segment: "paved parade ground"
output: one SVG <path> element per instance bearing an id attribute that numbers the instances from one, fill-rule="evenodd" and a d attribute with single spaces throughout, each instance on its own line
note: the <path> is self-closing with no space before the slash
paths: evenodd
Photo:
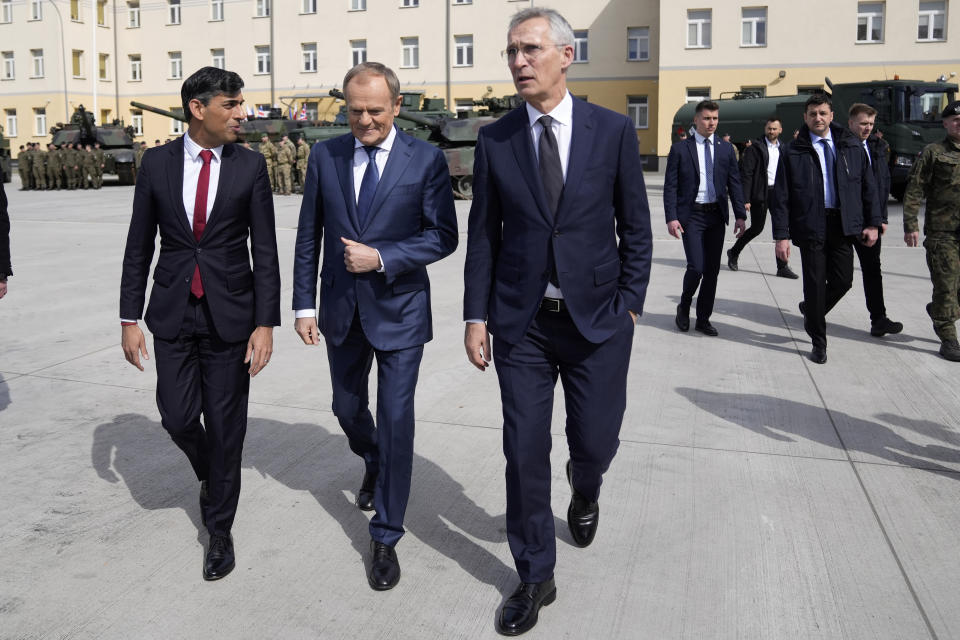
<path id="1" fill-rule="evenodd" d="M 0 638 L 493 639 L 495 611 L 517 582 L 506 540 L 500 401 L 495 371 L 479 372 L 467 363 L 462 344 L 462 276 L 469 202 L 459 202 L 460 246 L 455 254 L 432 267 L 434 339 L 425 349 L 417 396 L 417 437 L 407 534 L 396 548 L 404 575 L 392 592 L 373 592 L 365 577 L 369 516 L 352 505 L 363 471 L 331 413 L 330 381 L 323 347 L 305 347 L 294 333 L 291 302 L 292 259 L 300 196 L 276 197 L 284 314 L 271 363 L 252 383 L 241 498 L 234 530 L 238 568 L 223 581 L 205 583 L 200 575 L 206 534 L 200 527 L 195 476 L 158 421 L 152 359 L 143 374 L 125 362 L 119 345 L 118 280 L 134 188 L 108 184 L 100 191 L 21 192 L 17 176 L 8 186 L 14 275 L 0 309 Z M 600 528 L 592 547 L 574 547 L 564 520 L 568 498 L 563 406 L 554 407 L 553 500 L 558 538 L 557 601 L 543 610 L 530 638 L 675 640 L 948 639 L 960 636 L 960 364 L 944 361 L 924 308 L 931 291 L 923 249 L 904 246 L 900 205 L 893 204 L 882 256 L 888 316 L 905 324 L 902 335 L 872 338 L 858 268 L 854 287 L 828 317 L 829 363 L 817 366 L 804 357 L 811 347 L 797 309 L 801 281 L 777 278 L 769 228 L 742 253 L 739 272 L 721 271 L 714 317 L 719 337 L 679 333 L 673 323 L 685 262 L 681 243 L 665 233 L 661 176 L 648 176 L 655 244 L 652 275 L 644 313 L 634 338 L 622 443 L 600 494 Z"/>

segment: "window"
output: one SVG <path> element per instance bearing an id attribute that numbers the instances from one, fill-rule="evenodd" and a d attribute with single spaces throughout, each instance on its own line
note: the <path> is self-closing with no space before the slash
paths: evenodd
<path id="1" fill-rule="evenodd" d="M 130 69 L 129 79 L 132 81 L 142 81 L 142 63 L 140 54 L 132 54 L 128 56 Z"/>
<path id="2" fill-rule="evenodd" d="M 221 69 L 225 69 L 225 50 L 221 48 L 219 49 L 211 49 L 211 66 Z"/>
<path id="3" fill-rule="evenodd" d="M 17 114 L 16 109 L 6 109 L 5 112 L 6 128 L 5 128 L 7 137 L 17 137 L 18 133 L 17 128 Z"/>
<path id="4" fill-rule="evenodd" d="M 857 29 L 857 36 L 856 41 L 860 43 L 874 43 L 883 41 L 883 13 L 884 7 L 883 3 L 868 3 L 862 2 L 858 4 Z"/>
<path id="5" fill-rule="evenodd" d="M 319 119 L 318 111 L 318 107 L 319 103 L 312 101 L 309 101 L 302 103 L 301 108 L 305 115 L 307 120 L 314 120 L 314 121 Z"/>
<path id="6" fill-rule="evenodd" d="M 83 50 L 72 50 L 72 74 L 74 78 L 83 78 Z"/>
<path id="7" fill-rule="evenodd" d="M 627 59 L 633 61 L 649 60 L 649 27 L 635 27 L 633 28 L 628 28 Z"/>
<path id="8" fill-rule="evenodd" d="M 139 0 L 127 1 L 127 9 L 128 17 L 127 24 L 128 28 L 140 28 L 140 7 Z"/>
<path id="9" fill-rule="evenodd" d="M 367 50 L 366 39 L 362 40 L 350 40 L 352 65 L 356 65 L 367 61 Z"/>
<path id="10" fill-rule="evenodd" d="M 210 7 L 211 11 L 210 16 L 211 21 L 224 21 L 224 11 L 223 0 L 211 0 Z"/>
<path id="11" fill-rule="evenodd" d="M 181 11 L 180 0 L 167 0 L 168 8 L 168 25 L 177 25 L 181 24 Z"/>
<path id="12" fill-rule="evenodd" d="M 317 7 L 316 0 L 302 0 L 301 13 L 306 14 L 313 14 L 317 13 Z"/>
<path id="13" fill-rule="evenodd" d="M 2 54 L 3 63 L 2 76 L 0 76 L 3 80 L 11 80 L 15 79 L 15 61 L 14 52 L 10 51 L 4 51 Z"/>
<path id="14" fill-rule="evenodd" d="M 686 99 L 686 103 L 698 103 L 704 100 L 710 99 L 710 87 L 705 88 L 687 88 Z"/>
<path id="15" fill-rule="evenodd" d="M 31 0 L 30 4 L 31 8 L 30 19 L 36 21 L 43 20 L 43 12 L 42 10 L 43 0 Z"/>
<path id="16" fill-rule="evenodd" d="M 256 62 L 256 74 L 269 74 L 271 71 L 271 61 L 270 46 L 255 46 Z"/>
<path id="17" fill-rule="evenodd" d="M 588 30 L 576 30 L 574 33 L 574 58 L 573 62 L 588 62 Z"/>
<path id="18" fill-rule="evenodd" d="M 472 4 L 472 0 L 454 0 L 452 4 L 459 5 L 463 5 Z"/>
<path id="19" fill-rule="evenodd" d="M 182 79 L 182 53 L 178 51 L 176 52 L 168 52 L 169 70 L 170 74 L 169 79 Z"/>
<path id="20" fill-rule="evenodd" d="M 96 11 L 97 9 L 97 24 L 100 26 L 106 26 L 106 0 L 97 0 Z"/>
<path id="21" fill-rule="evenodd" d="M 932 2 L 919 2 L 918 35 L 918 40 L 925 41 L 940 41 L 945 40 L 945 25 L 946 3 L 944 0 Z"/>
<path id="22" fill-rule="evenodd" d="M 455 47 L 456 51 L 455 66 L 473 66 L 473 35 L 464 35 L 462 36 L 455 36 Z"/>
<path id="23" fill-rule="evenodd" d="M 366 0 L 350 0 L 350 11 L 362 11 L 366 10 Z"/>
<path id="24" fill-rule="evenodd" d="M 689 10 L 687 18 L 687 48 L 711 48 L 711 18 L 712 10 L 708 9 L 706 10 Z"/>
<path id="25" fill-rule="evenodd" d="M 823 87 L 822 83 L 817 85 L 797 85 L 797 95 L 809 95 L 823 92 Z"/>
<path id="26" fill-rule="evenodd" d="M 185 123 L 176 119 L 170 119 L 170 133 L 176 135 L 182 135 L 184 132 Z M 184 113 L 182 106 L 170 107 L 169 109 L 174 114 L 182 116 Z"/>
<path id="27" fill-rule="evenodd" d="M 12 0 L 0 0 L 0 23 L 12 23 L 13 19 L 13 15 Z"/>
<path id="28" fill-rule="evenodd" d="M 100 80 L 109 80 L 108 72 L 109 66 L 109 54 L 102 54 L 102 53 L 98 55 L 98 76 Z"/>
<path id="29" fill-rule="evenodd" d="M 645 129 L 649 127 L 648 116 L 648 96 L 630 96 L 627 102 L 627 113 L 637 129 Z"/>
<path id="30" fill-rule="evenodd" d="M 143 118 L 142 111 L 136 110 L 131 110 L 131 124 L 134 130 L 135 136 L 143 136 Z"/>
<path id="31" fill-rule="evenodd" d="M 32 73 L 31 77 L 36 78 L 40 78 L 44 77 L 44 60 L 43 49 L 31 49 L 32 63 Z"/>
<path id="32" fill-rule="evenodd" d="M 317 43 L 302 43 L 302 57 L 303 63 L 302 72 L 317 72 Z"/>
<path id="33" fill-rule="evenodd" d="M 419 0 L 402 0 L 401 5 L 404 8 L 419 7 Z"/>
<path id="34" fill-rule="evenodd" d="M 256 17 L 268 17 L 271 12 L 271 0 L 256 0 Z"/>
<path id="35" fill-rule="evenodd" d="M 111 120 L 111 109 L 100 109 L 100 118 L 99 122 L 102 124 L 108 124 Z"/>
<path id="36" fill-rule="evenodd" d="M 80 8 L 80 0 L 70 0 L 70 19 L 73 21 L 81 21 Z"/>
<path id="37" fill-rule="evenodd" d="M 43 136 L 47 135 L 46 114 L 45 108 L 33 108 L 35 127 L 34 133 L 38 136 Z"/>
<path id="38" fill-rule="evenodd" d="M 767 45 L 766 33 L 767 11 L 766 7 L 759 8 L 742 8 L 741 35 L 741 46 L 746 47 L 763 47 Z"/>
<path id="39" fill-rule="evenodd" d="M 402 49 L 402 57 L 401 68 L 415 68 L 419 67 L 419 37 L 406 37 L 401 39 Z"/>

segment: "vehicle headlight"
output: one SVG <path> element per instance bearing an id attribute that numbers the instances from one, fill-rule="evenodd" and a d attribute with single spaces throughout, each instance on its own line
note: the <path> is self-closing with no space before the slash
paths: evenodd
<path id="1" fill-rule="evenodd" d="M 895 165 L 902 167 L 910 167 L 914 164 L 914 160 L 913 156 L 908 155 L 898 154 L 895 159 Z"/>

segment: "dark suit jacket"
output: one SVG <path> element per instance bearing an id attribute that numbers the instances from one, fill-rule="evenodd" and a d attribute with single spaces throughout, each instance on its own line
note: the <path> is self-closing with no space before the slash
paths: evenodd
<path id="1" fill-rule="evenodd" d="M 521 340 L 539 308 L 551 271 L 550 256 L 554 256 L 560 287 L 577 330 L 590 342 L 601 343 L 622 328 L 626 311 L 642 312 L 651 266 L 652 243 L 648 205 L 642 174 L 635 128 L 627 117 L 574 98 L 571 146 L 565 184 L 555 217 L 549 210 L 543 190 L 524 105 L 480 129 L 474 162 L 474 196 L 469 219 L 468 247 L 465 268 L 464 320 L 485 319 L 492 334 L 512 344 Z"/>
<path id="2" fill-rule="evenodd" d="M 297 234 L 294 273 L 293 309 L 309 309 L 316 305 L 318 266 L 322 252 L 318 329 L 337 346 L 344 341 L 357 311 L 367 340 L 378 350 L 396 350 L 424 344 L 432 338 L 430 287 L 426 266 L 454 252 L 458 242 L 458 230 L 449 174 L 444 154 L 435 147 L 398 131 L 391 152 L 377 187 L 365 228 L 359 226 L 353 180 L 354 136 L 350 134 L 316 144 L 310 153 Z M 386 272 L 351 273 L 345 270 L 343 236 L 379 250 Z"/>
<path id="3" fill-rule="evenodd" d="M 9 235 L 10 233 L 10 222 L 8 212 L 8 202 L 2 181 L 0 181 L 0 271 L 8 275 L 12 275 L 12 272 Z"/>
<path id="4" fill-rule="evenodd" d="M 247 341 L 255 326 L 280 326 L 280 284 L 272 194 L 263 156 L 236 144 L 226 144 L 223 149 L 218 189 L 208 223 L 200 240 L 196 240 L 185 213 L 182 196 L 184 147 L 182 137 L 161 147 L 149 149 L 144 155 L 138 174 L 123 266 L 120 303 L 120 318 L 140 318 L 143 310 L 146 284 L 158 229 L 161 237 L 160 254 L 153 275 L 154 281 L 145 318 L 147 326 L 156 337 L 171 340 L 178 334 L 190 293 L 190 285 L 195 265 L 199 265 L 206 298 L 216 330 L 223 340 L 233 342 Z"/>
<path id="5" fill-rule="evenodd" d="M 699 188 L 699 164 L 696 137 L 692 135 L 688 138 L 674 143 L 669 151 L 664 182 L 664 205 L 666 221 L 678 220 L 682 226 L 687 226 Z M 728 197 L 733 206 L 735 218 L 745 219 L 746 215 L 740 178 L 736 157 L 731 144 L 714 135 L 713 152 L 714 183 L 717 199 L 725 225 L 729 222 L 729 214 Z"/>
<path id="6" fill-rule="evenodd" d="M 750 146 L 745 148 L 741 156 L 740 169 L 743 197 L 746 202 L 762 205 L 766 204 L 768 198 L 767 169 L 769 162 L 769 153 L 766 138 L 762 136 L 754 140 Z"/>
<path id="7" fill-rule="evenodd" d="M 888 223 L 888 204 L 891 186 L 891 177 L 889 163 L 890 148 L 887 142 L 872 135 L 867 141 L 870 154 L 871 166 L 876 184 L 878 201 L 880 208 L 882 223 Z"/>

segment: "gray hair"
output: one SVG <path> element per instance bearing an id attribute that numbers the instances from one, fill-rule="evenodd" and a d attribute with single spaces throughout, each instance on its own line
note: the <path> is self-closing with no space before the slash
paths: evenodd
<path id="1" fill-rule="evenodd" d="M 551 37 L 555 44 L 573 46 L 575 38 L 572 28 L 566 19 L 556 10 L 543 7 L 530 7 L 519 11 L 512 17 L 508 27 L 508 34 L 525 21 L 536 18 L 545 18 L 549 24 Z"/>
<path id="2" fill-rule="evenodd" d="M 392 100 L 395 101 L 399 98 L 400 92 L 400 85 L 398 77 L 392 69 L 378 62 L 363 62 L 350 69 L 346 74 L 343 80 L 343 93 L 346 94 L 347 86 L 352 79 L 361 74 L 368 74 L 380 76 L 384 78 L 390 91 Z"/>

